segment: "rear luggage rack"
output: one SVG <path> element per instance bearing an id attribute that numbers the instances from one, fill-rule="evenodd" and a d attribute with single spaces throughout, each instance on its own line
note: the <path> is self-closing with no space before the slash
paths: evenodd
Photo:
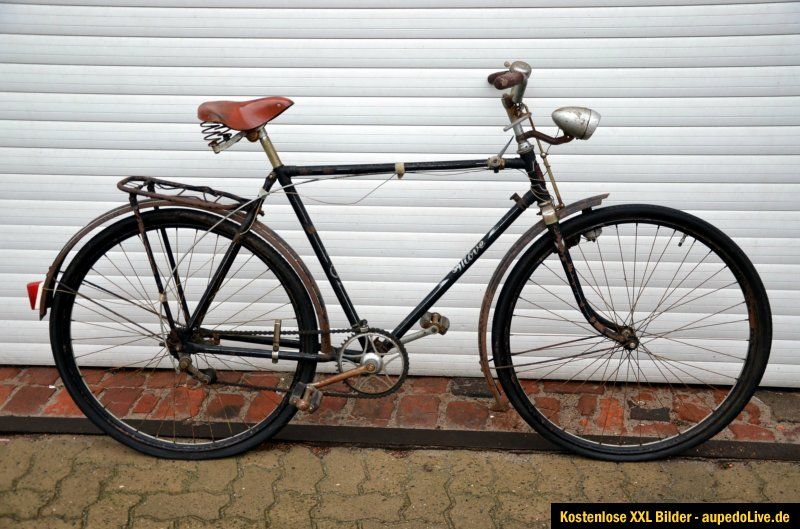
<path id="1" fill-rule="evenodd" d="M 246 204 L 248 200 L 233 194 L 204 186 L 196 186 L 149 177 L 131 176 L 119 181 L 117 185 L 118 189 L 131 195 L 141 196 L 153 199 L 164 200 L 179 205 L 199 208 L 214 211 L 231 211 L 239 208 Z"/>

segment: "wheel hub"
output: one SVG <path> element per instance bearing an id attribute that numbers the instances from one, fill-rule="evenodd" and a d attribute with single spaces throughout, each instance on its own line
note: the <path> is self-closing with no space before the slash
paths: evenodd
<path id="1" fill-rule="evenodd" d="M 624 348 L 630 351 L 636 350 L 638 347 L 640 342 L 633 329 L 629 327 L 623 328 L 621 333 L 625 340 L 620 342 Z"/>

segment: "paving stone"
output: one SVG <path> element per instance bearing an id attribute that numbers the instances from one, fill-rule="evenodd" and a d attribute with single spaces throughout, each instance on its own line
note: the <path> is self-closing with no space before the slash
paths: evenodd
<path id="1" fill-rule="evenodd" d="M 252 465 L 243 467 L 241 477 L 234 481 L 232 485 L 233 493 L 233 501 L 225 510 L 225 516 L 238 516 L 254 520 L 263 520 L 266 509 L 274 502 L 273 485 L 280 475 L 280 468 L 268 469 Z"/>
<path id="2" fill-rule="evenodd" d="M 136 495 L 123 493 L 114 493 L 103 498 L 88 509 L 87 520 L 87 527 L 96 527 L 106 529 L 121 528 L 127 525 L 129 517 L 129 510 L 140 501 L 140 497 Z"/>
<path id="3" fill-rule="evenodd" d="M 406 395 L 400 399 L 396 415 L 396 419 L 398 427 L 423 428 L 431 428 L 435 427 L 439 416 L 440 398 L 435 395 Z"/>
<path id="4" fill-rule="evenodd" d="M 539 522 L 524 524 L 521 522 L 514 520 L 510 520 L 508 521 L 504 521 L 499 524 L 500 529 L 550 529 L 550 522 Z"/>
<path id="5" fill-rule="evenodd" d="M 60 482 L 59 487 L 60 492 L 43 510 L 44 514 L 68 517 L 80 517 L 85 509 L 98 500 L 101 490 L 102 482 L 111 475 L 111 469 L 107 467 L 100 467 L 84 464 L 76 466 L 72 473 Z"/>
<path id="6" fill-rule="evenodd" d="M 320 504 L 315 512 L 315 516 L 341 521 L 356 521 L 364 519 L 379 519 L 383 521 L 396 521 L 400 519 L 400 512 L 405 500 L 400 496 L 387 496 L 377 493 L 366 493 L 355 496 L 342 496 L 334 494 L 327 494 L 322 497 Z"/>
<path id="7" fill-rule="evenodd" d="M 197 467 L 193 474 L 189 479 L 187 489 L 188 491 L 203 490 L 214 492 L 224 491 L 227 487 L 238 475 L 238 470 L 236 460 L 232 458 L 207 461 L 201 461 L 196 463 Z"/>
<path id="8" fill-rule="evenodd" d="M 137 517 L 132 520 L 131 529 L 172 529 L 176 526 L 174 521 L 169 521 L 157 520 L 145 517 Z"/>
<path id="9" fill-rule="evenodd" d="M 468 529 L 492 527 L 493 523 L 491 512 L 497 502 L 494 498 L 487 496 L 476 496 L 469 494 L 457 494 L 453 496 L 453 504 L 449 514 L 450 518 L 455 529 Z"/>
<path id="10" fill-rule="evenodd" d="M 173 461 L 162 461 L 159 465 L 142 467 L 136 466 L 123 466 L 119 468 L 116 474 L 107 484 L 107 489 L 111 491 L 121 491 L 139 493 L 176 492 L 183 491 L 192 477 L 189 464 Z"/>
<path id="11" fill-rule="evenodd" d="M 179 494 L 158 493 L 147 496 L 140 505 L 136 507 L 135 512 L 136 516 L 147 516 L 160 520 L 168 520 L 180 517 L 193 516 L 205 519 L 218 519 L 220 509 L 230 500 L 226 494 L 214 494 L 206 492 L 191 492 Z"/>
<path id="12" fill-rule="evenodd" d="M 447 426 L 459 429 L 481 429 L 487 420 L 489 413 L 488 406 L 482 402 L 464 401 L 452 401 L 447 404 L 446 411 Z"/>
<path id="13" fill-rule="evenodd" d="M 410 454 L 408 459 L 411 466 L 412 477 L 406 485 L 406 492 L 410 502 L 404 513 L 406 518 L 417 518 L 431 522 L 440 522 L 450 505 L 450 499 L 444 492 L 446 484 L 450 478 L 449 470 L 438 453 L 433 451 L 421 451 Z"/>
<path id="14" fill-rule="evenodd" d="M 0 409 L 2 409 L 9 396 L 18 388 L 14 385 L 0 384 Z"/>
<path id="15" fill-rule="evenodd" d="M 7 527 L 15 529 L 40 529 L 44 528 L 51 529 L 80 529 L 82 525 L 82 520 L 78 519 L 68 520 L 52 517 L 38 517 L 33 520 L 17 521 L 4 525 L 2 519 L 0 519 L 0 527 Z"/>
<path id="16" fill-rule="evenodd" d="M 28 385 L 40 385 L 45 386 L 52 385 L 59 377 L 58 373 L 55 369 L 48 367 L 28 367 L 18 379 L 21 382 Z"/>
<path id="17" fill-rule="evenodd" d="M 358 522 L 344 522 L 335 520 L 319 519 L 315 520 L 316 525 L 316 529 L 358 529 Z"/>
<path id="18" fill-rule="evenodd" d="M 671 497 L 671 484 L 659 462 L 642 462 L 635 464 L 627 464 L 621 465 L 621 469 L 626 478 L 625 482 L 622 486 L 630 501 L 636 502 L 655 501 Z"/>
<path id="19" fill-rule="evenodd" d="M 499 457 L 490 457 L 496 478 L 492 487 L 496 492 L 506 492 L 525 497 L 538 495 L 537 485 L 539 469 L 532 464 L 530 454 L 503 454 Z"/>
<path id="20" fill-rule="evenodd" d="M 488 387 L 486 380 L 484 378 L 464 377 L 453 377 L 450 386 L 450 392 L 454 395 L 475 398 L 492 398 L 492 394 Z"/>
<path id="21" fill-rule="evenodd" d="M 91 444 L 84 450 L 76 454 L 75 459 L 76 463 L 88 463 L 101 466 L 111 466 L 135 464 L 146 466 L 152 464 L 153 458 L 132 450 L 111 438 L 105 436 L 93 437 Z"/>
<path id="22" fill-rule="evenodd" d="M 204 520 L 192 517 L 179 519 L 176 523 L 177 529 L 254 529 L 258 528 L 262 529 L 266 526 L 263 521 L 255 521 L 238 518 L 227 518 L 223 520 Z"/>
<path id="23" fill-rule="evenodd" d="M 726 502 L 763 502 L 764 498 L 761 492 L 762 484 L 761 478 L 749 462 L 734 462 L 726 464 L 716 464 L 718 469 L 714 474 L 716 481 L 715 491 L 716 495 L 715 500 Z"/>
<path id="24" fill-rule="evenodd" d="M 538 478 L 536 487 L 538 492 L 558 498 L 569 498 L 582 497 L 582 488 L 583 476 L 576 465 L 574 456 L 546 454 L 537 454 L 530 458 L 536 469 Z"/>
<path id="25" fill-rule="evenodd" d="M 0 493 L 0 516 L 11 516 L 22 519 L 32 518 L 36 516 L 40 508 L 43 507 L 50 498 L 52 493 L 31 490 L 29 489 L 17 489 L 19 490 L 8 491 Z"/>
<path id="26" fill-rule="evenodd" d="M 321 461 L 317 456 L 306 447 L 298 446 L 293 446 L 283 457 L 284 476 L 276 483 L 277 490 L 282 491 L 294 491 L 307 494 L 312 494 L 316 493 L 316 485 L 322 478 L 324 474 Z"/>
<path id="27" fill-rule="evenodd" d="M 764 495 L 769 501 L 776 502 L 797 502 L 800 498 L 800 465 L 796 462 L 752 462 L 753 469 L 761 478 L 764 484 L 762 489 Z"/>
<path id="28" fill-rule="evenodd" d="M 447 393 L 451 379 L 446 377 L 417 377 L 409 377 L 405 385 L 405 392 L 412 394 L 432 394 L 441 395 Z"/>
<path id="29" fill-rule="evenodd" d="M 63 388 L 57 392 L 55 396 L 50 399 L 50 403 L 44 408 L 44 414 L 62 417 L 83 417 L 83 413 L 74 402 L 68 392 Z"/>
<path id="30" fill-rule="evenodd" d="M 706 461 L 669 460 L 662 463 L 668 474 L 670 483 L 671 499 L 675 501 L 710 501 L 713 496 L 713 488 L 715 481 L 713 476 L 714 466 Z"/>
<path id="31" fill-rule="evenodd" d="M 531 527 L 532 524 L 549 521 L 550 517 L 550 504 L 553 499 L 546 496 L 540 496 L 532 498 L 527 498 L 521 502 L 519 496 L 513 494 L 503 493 L 497 496 L 498 503 L 497 512 L 497 516 L 503 520 L 513 520 L 522 523 L 524 527 Z"/>
<path id="32" fill-rule="evenodd" d="M 45 447 L 39 447 L 40 451 L 33 457 L 33 463 L 25 475 L 17 482 L 16 487 L 36 490 L 49 491 L 55 488 L 56 483 L 68 475 L 71 471 L 72 461 L 68 454 L 57 453 L 64 457 L 53 458 L 47 450 L 41 450 Z"/>
<path id="33" fill-rule="evenodd" d="M 763 402 L 770 407 L 773 419 L 779 421 L 800 422 L 800 391 L 785 391 L 761 390 L 755 393 L 755 397 Z"/>
<path id="34" fill-rule="evenodd" d="M 397 394 L 378 399 L 360 399 L 356 400 L 350 413 L 352 419 L 368 422 L 372 425 L 379 426 L 386 426 L 391 418 L 394 412 Z"/>
<path id="35" fill-rule="evenodd" d="M 356 495 L 359 493 L 358 486 L 366 477 L 363 464 L 362 459 L 357 452 L 346 448 L 334 448 L 324 457 L 325 471 L 325 476 L 319 484 L 319 490 L 322 492 L 333 492 L 341 494 L 347 494 Z"/>
<path id="36" fill-rule="evenodd" d="M 445 454 L 445 462 L 449 467 L 449 471 L 453 478 L 448 486 L 451 493 L 464 493 L 483 494 L 491 485 L 494 479 L 494 470 L 486 454 L 474 454 L 462 451 L 453 451 Z"/>
<path id="37" fill-rule="evenodd" d="M 38 450 L 30 437 L 16 437 L 4 446 L 0 447 L 0 476 L 0 490 L 9 490 L 12 486 L 14 482 L 24 476 L 30 466 L 33 455 Z"/>
<path id="38" fill-rule="evenodd" d="M 382 521 L 372 520 L 365 520 L 361 523 L 362 529 L 450 529 L 444 518 L 441 522 L 431 522 L 424 520 L 415 519 L 392 523 L 387 523 Z"/>
<path id="39" fill-rule="evenodd" d="M 241 467 L 252 465 L 259 466 L 265 468 L 274 468 L 276 469 L 280 467 L 280 460 L 285 452 L 285 445 L 264 445 L 264 446 L 248 451 L 237 458 Z"/>
<path id="40" fill-rule="evenodd" d="M 14 380 L 19 374 L 22 370 L 21 368 L 7 366 L 3 367 L 0 367 L 0 382 L 10 382 Z"/>
<path id="41" fill-rule="evenodd" d="M 310 512 L 316 505 L 317 500 L 314 496 L 299 494 L 295 492 L 286 492 L 279 495 L 275 502 L 268 511 L 268 527 L 300 529 L 313 527 Z"/>
<path id="42" fill-rule="evenodd" d="M 336 425 L 388 426 L 427 428 L 437 427 L 494 431 L 531 431 L 512 411 L 507 414 L 488 412 L 488 400 L 475 401 L 475 397 L 488 396 L 483 378 L 410 377 L 401 392 L 388 398 L 375 400 L 325 399 L 320 413 L 298 417 L 299 422 Z M 579 382 L 521 380 L 522 384 L 549 416 L 561 419 L 567 411 L 567 401 L 587 423 L 607 426 L 607 430 L 624 430 L 632 434 L 665 435 L 672 433 L 667 426 L 665 410 L 674 405 L 675 412 L 688 420 L 695 420 L 708 412 L 708 405 L 723 398 L 725 392 L 715 392 L 711 395 L 696 391 L 686 393 L 685 398 L 662 406 L 657 393 L 642 391 L 634 396 L 628 414 L 618 401 L 603 394 L 603 385 Z M 17 416 L 80 417 L 80 412 L 65 392 L 55 369 L 48 367 L 21 368 L 16 366 L 0 366 L 0 414 Z M 771 441 L 800 444 L 800 391 L 761 390 L 732 425 L 720 434 L 719 439 L 742 441 Z M 150 412 L 153 418 L 172 411 L 169 403 L 159 399 L 156 393 L 173 384 L 175 374 L 170 372 L 155 373 L 147 377 L 131 372 L 122 372 L 112 376 L 101 370 L 86 369 L 84 373 L 86 381 L 97 388 L 101 399 L 120 414 L 133 409 L 139 418 Z M 246 404 L 235 391 L 223 394 L 220 400 L 204 402 L 205 392 L 198 389 L 186 394 L 180 412 L 198 411 L 203 405 L 203 413 L 215 413 L 219 416 L 262 414 L 276 405 L 266 393 L 261 403 Z M 262 379 L 274 382 L 274 375 L 258 374 Z M 441 405 L 431 407 L 437 398 Z"/>
<path id="43" fill-rule="evenodd" d="M 363 492 L 375 491 L 390 494 L 397 494 L 403 491 L 403 486 L 407 479 L 408 467 L 407 459 L 398 457 L 387 451 L 380 450 L 370 452 L 368 457 L 363 457 L 369 478 L 361 484 Z"/>
<path id="44" fill-rule="evenodd" d="M 728 428 L 733 434 L 735 439 L 747 441 L 770 441 L 775 439 L 775 433 L 769 429 L 751 424 L 737 423 L 731 423 Z"/>
<path id="45" fill-rule="evenodd" d="M 583 486 L 584 494 L 589 502 L 622 502 L 626 500 L 626 496 L 623 488 L 626 478 L 621 469 L 621 464 L 614 463 L 594 461 L 589 471 L 584 473 Z"/>
<path id="46" fill-rule="evenodd" d="M 56 390 L 47 386 L 21 386 L 5 404 L 0 411 L 10 414 L 19 415 L 39 415 L 43 407 Z"/>
<path id="47" fill-rule="evenodd" d="M 195 528 L 241 529 L 279 527 L 326 529 L 429 528 L 493 527 L 498 529 L 547 528 L 551 502 L 599 500 L 657 502 L 688 501 L 797 501 L 800 484 L 800 466 L 795 462 L 757 461 L 716 461 L 676 458 L 655 463 L 610 464 L 562 454 L 451 450 L 386 451 L 378 449 L 313 447 L 282 444 L 218 462 L 175 462 L 143 457 L 101 436 L 12 436 L 9 442 L 0 444 L 0 467 L 15 477 L 4 479 L 12 490 L 0 492 L 0 527 L 77 528 L 83 519 L 86 528 L 170 529 Z M 44 476 L 38 485 L 49 484 L 49 490 L 14 487 L 15 483 L 33 484 L 35 476 Z M 284 487 L 290 479 L 304 487 L 305 494 Z M 69 461 L 70 472 L 59 481 L 53 478 L 63 473 L 64 461 Z M 121 476 L 131 485 L 121 489 L 113 486 Z M 161 490 L 153 490 L 152 476 L 159 476 Z M 350 467 L 361 481 L 343 474 Z M 330 479 L 345 475 L 349 481 Z M 338 481 L 341 487 L 327 489 Z M 281 490 L 273 497 L 273 488 Z"/>

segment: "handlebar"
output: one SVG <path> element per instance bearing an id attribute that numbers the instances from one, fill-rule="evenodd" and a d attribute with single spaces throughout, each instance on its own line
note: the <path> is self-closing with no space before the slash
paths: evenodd
<path id="1" fill-rule="evenodd" d="M 525 79 L 524 75 L 520 72 L 504 71 L 489 74 L 487 81 L 491 84 L 498 90 L 502 90 L 521 84 Z"/>
<path id="2" fill-rule="evenodd" d="M 505 65 L 509 70 L 494 73 L 488 76 L 487 81 L 499 90 L 504 90 L 508 88 L 513 88 L 510 94 L 514 103 L 518 104 L 522 102 L 528 79 L 531 73 L 531 66 L 522 61 L 505 62 Z"/>

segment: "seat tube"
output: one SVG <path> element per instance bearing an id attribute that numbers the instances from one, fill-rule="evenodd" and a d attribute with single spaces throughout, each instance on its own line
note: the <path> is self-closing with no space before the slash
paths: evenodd
<path id="1" fill-rule="evenodd" d="M 263 125 L 258 131 L 258 138 L 261 145 L 268 158 L 271 165 L 275 168 L 280 167 L 283 165 L 276 150 L 267 133 Z"/>
<path id="2" fill-rule="evenodd" d="M 314 251 L 348 320 L 351 325 L 361 324 L 361 320 L 352 301 L 349 296 L 318 233 L 300 197 L 296 191 L 291 179 L 281 167 L 275 170 L 278 181 L 282 187 L 290 204 Z"/>

